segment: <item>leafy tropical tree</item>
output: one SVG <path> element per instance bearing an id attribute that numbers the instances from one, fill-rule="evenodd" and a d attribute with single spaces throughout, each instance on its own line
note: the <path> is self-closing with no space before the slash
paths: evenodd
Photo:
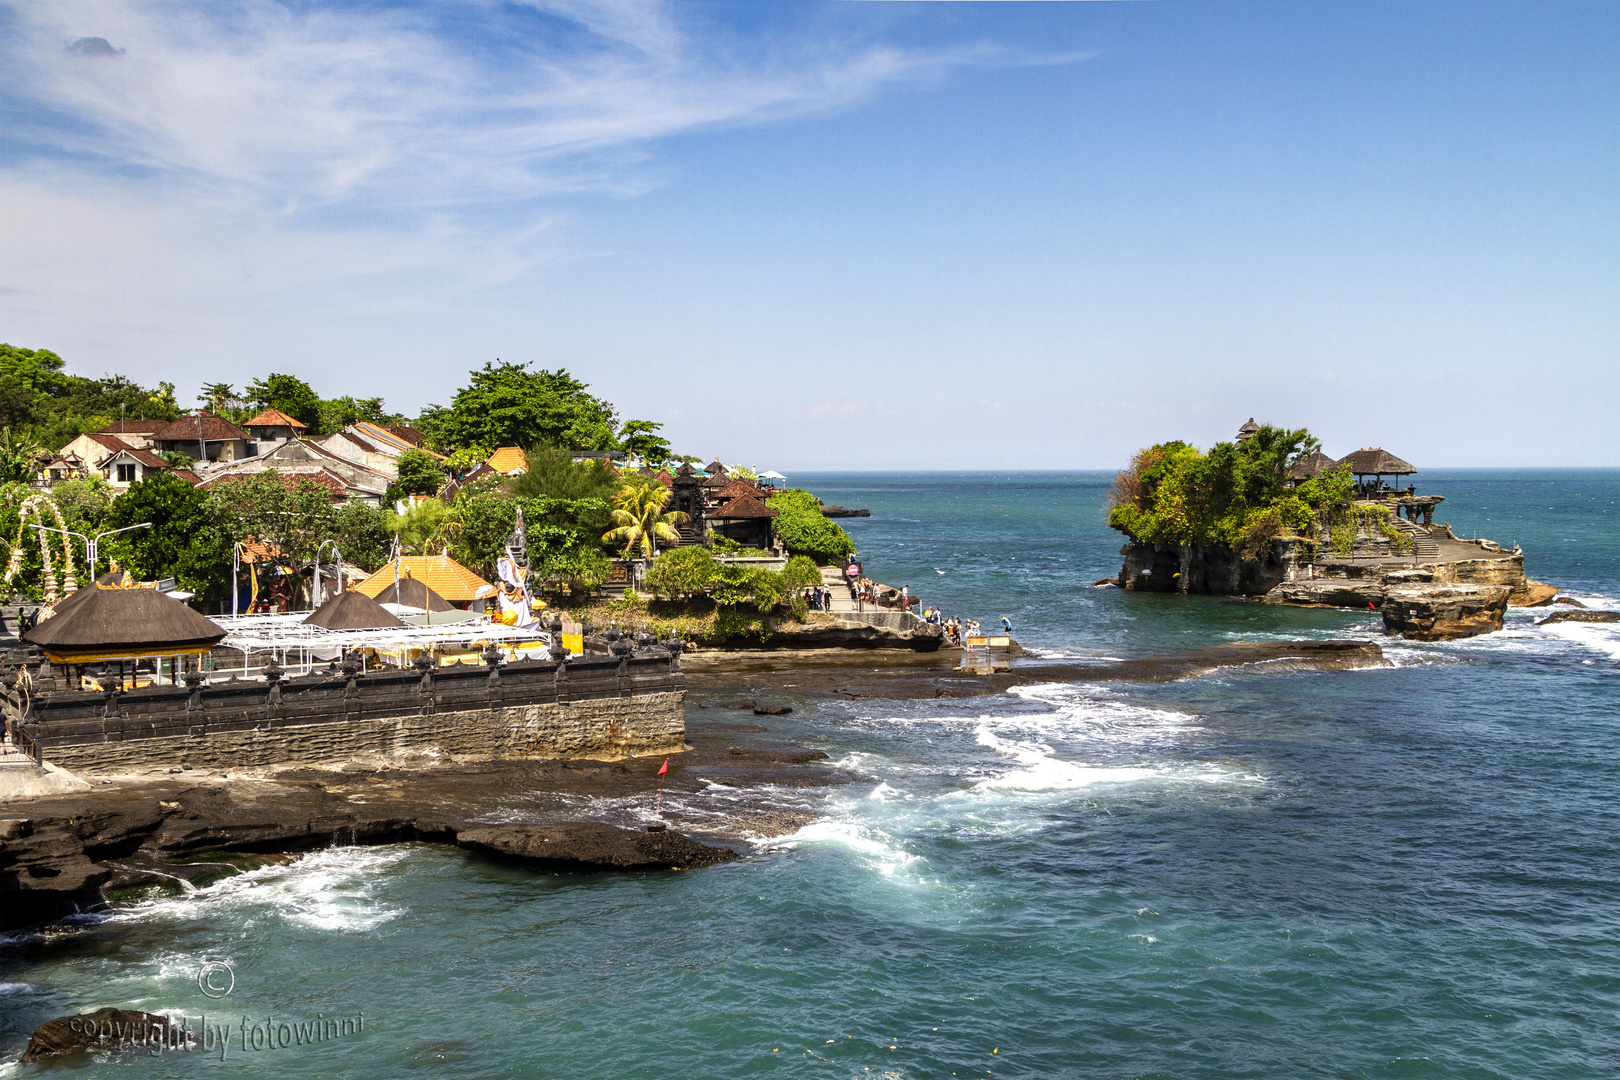
<path id="1" fill-rule="evenodd" d="M 611 519 L 615 527 L 603 535 L 602 542 L 610 544 L 623 543 L 626 556 L 639 546 L 646 557 L 653 557 L 659 539 L 678 544 L 681 537 L 676 526 L 688 519 L 688 515 L 681 511 L 663 512 L 672 495 L 661 483 L 626 483 L 615 496 Z"/>
<path id="2" fill-rule="evenodd" d="M 106 528 L 121 528 L 149 521 L 153 527 L 108 538 L 105 549 L 108 556 L 137 579 L 146 580 L 175 577 L 182 587 L 201 596 L 229 589 L 230 540 L 223 529 L 209 495 L 188 482 L 167 472 L 133 484 L 113 501 Z"/>
<path id="3" fill-rule="evenodd" d="M 449 406 L 428 406 L 419 421 L 439 451 L 475 446 L 488 450 L 504 446 L 574 450 L 617 450 L 614 409 L 608 402 L 587 393 L 588 387 L 565 371 L 530 371 L 526 365 L 495 361 L 472 373 L 468 385 L 457 392 Z"/>
<path id="4" fill-rule="evenodd" d="M 351 396 L 343 396 L 332 399 L 321 399 L 318 404 L 318 422 L 312 426 L 312 433 L 330 434 L 340 431 L 353 424 L 363 422 L 384 426 L 401 424 L 405 419 L 401 414 L 385 412 L 383 399 L 379 397 L 357 399 Z"/>
<path id="5" fill-rule="evenodd" d="M 706 593 L 717 581 L 721 566 L 707 548 L 693 544 L 665 550 L 653 560 L 644 577 L 645 586 L 655 595 L 665 597 L 688 597 Z"/>
<path id="6" fill-rule="evenodd" d="M 23 431 L 14 432 L 12 428 L 7 427 L 0 431 L 0 482 L 11 481 L 28 482 L 36 475 L 38 461 L 45 451 L 31 434 Z"/>
<path id="7" fill-rule="evenodd" d="M 319 424 L 321 402 L 314 390 L 305 382 L 291 375 L 273 373 L 262 380 L 254 380 L 247 388 L 246 393 L 250 402 L 258 409 L 275 409 L 312 428 Z"/>
<path id="8" fill-rule="evenodd" d="M 452 507 L 436 499 L 430 499 L 407 507 L 403 514 L 389 511 L 384 514 L 383 527 L 388 533 L 398 536 L 407 554 L 428 554 L 448 550 L 449 545 L 460 537 L 462 518 Z"/>
<path id="9" fill-rule="evenodd" d="M 306 477 L 285 477 L 272 470 L 244 477 L 223 479 L 208 488 L 229 539 L 236 541 L 254 539 L 276 551 L 285 565 L 298 570 L 312 561 L 321 542 L 337 539 L 337 514 L 328 491 Z"/>
<path id="10" fill-rule="evenodd" d="M 91 537 L 105 529 L 115 527 L 108 523 L 117 493 L 103 476 L 94 475 L 56 483 L 50 490 L 50 496 L 60 510 L 69 529 Z"/>
<path id="11" fill-rule="evenodd" d="M 0 343 L 0 425 L 31 436 L 48 449 L 59 447 L 82 432 L 99 430 L 123 416 L 132 419 L 173 419 L 179 412 L 171 383 L 160 383 L 156 390 L 147 389 L 120 375 L 108 375 L 95 379 L 65 374 L 62 358 L 46 349 L 31 350 Z"/>
<path id="12" fill-rule="evenodd" d="M 767 499 L 767 505 L 779 511 L 772 523 L 777 539 L 791 552 L 804 554 L 826 560 L 842 559 L 856 551 L 854 542 L 843 528 L 823 515 L 819 501 L 813 493 L 799 489 L 791 489 Z"/>
<path id="13" fill-rule="evenodd" d="M 643 420 L 631 420 L 625 422 L 620 430 L 619 437 L 626 451 L 641 458 L 648 465 L 655 468 L 660 467 L 670 459 L 671 445 L 669 441 L 655 434 L 664 426 L 660 423 Z"/>
<path id="14" fill-rule="evenodd" d="M 414 449 L 403 453 L 397 463 L 397 474 L 392 493 L 394 498 L 404 495 L 434 495 L 444 483 L 444 474 L 434 456 L 426 451 Z"/>

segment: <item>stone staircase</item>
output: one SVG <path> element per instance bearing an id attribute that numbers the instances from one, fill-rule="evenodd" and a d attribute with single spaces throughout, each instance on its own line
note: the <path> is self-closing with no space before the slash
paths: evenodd
<path id="1" fill-rule="evenodd" d="M 1426 527 L 1416 525 L 1401 518 L 1393 518 L 1393 524 L 1398 530 L 1412 539 L 1413 545 L 1413 554 L 1420 560 L 1427 558 L 1437 558 L 1439 554 L 1439 547 Z"/>

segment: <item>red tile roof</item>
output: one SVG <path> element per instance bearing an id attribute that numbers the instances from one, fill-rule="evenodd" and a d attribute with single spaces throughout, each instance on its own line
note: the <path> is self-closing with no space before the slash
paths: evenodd
<path id="1" fill-rule="evenodd" d="M 397 437 L 418 447 L 426 440 L 426 434 L 408 425 L 386 425 L 385 429 Z"/>
<path id="2" fill-rule="evenodd" d="M 103 432 L 86 433 L 84 437 L 91 439 L 111 451 L 115 451 L 131 448 L 129 444 L 116 436 Z"/>
<path id="3" fill-rule="evenodd" d="M 730 520 L 770 518 L 777 516 L 779 512 L 766 506 L 753 496 L 744 496 L 733 500 L 707 516 L 715 519 Z"/>
<path id="4" fill-rule="evenodd" d="M 307 480 L 326 490 L 334 501 L 341 501 L 347 494 L 348 486 L 341 477 L 324 468 L 317 472 L 282 472 L 278 470 L 257 470 L 250 472 L 227 472 L 216 474 L 200 482 L 200 486 L 208 487 L 220 483 L 240 482 L 263 472 L 272 472 L 288 490 L 295 490 L 301 482 Z"/>
<path id="5" fill-rule="evenodd" d="M 745 480 L 732 480 L 713 494 L 715 498 L 723 500 L 730 500 L 748 496 L 758 499 L 766 497 L 766 493 L 754 485 Z"/>
<path id="6" fill-rule="evenodd" d="M 121 455 L 127 455 L 149 468 L 167 469 L 170 465 L 158 455 L 148 450 L 124 446 L 109 455 L 96 464 L 98 468 L 103 467 L 114 458 Z"/>
<path id="7" fill-rule="evenodd" d="M 278 410 L 272 408 L 265 410 L 244 423 L 243 427 L 288 427 L 297 430 L 305 430 L 307 426 L 296 419 Z"/>
<path id="8" fill-rule="evenodd" d="M 150 435 L 168 425 L 171 421 L 155 420 L 124 420 L 109 425 L 97 433 L 117 436 L 127 434 Z"/>
<path id="9" fill-rule="evenodd" d="M 220 417 L 207 411 L 182 417 L 154 433 L 151 437 L 154 441 L 183 443 L 203 441 L 216 442 L 230 440 L 246 440 L 247 436 L 239 428 Z"/>

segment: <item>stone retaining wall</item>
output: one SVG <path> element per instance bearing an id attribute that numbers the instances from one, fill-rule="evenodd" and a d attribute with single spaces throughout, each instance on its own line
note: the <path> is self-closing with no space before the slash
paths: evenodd
<path id="1" fill-rule="evenodd" d="M 30 697 L 8 687 L 0 696 L 9 719 L 21 719 L 47 759 L 74 772 L 96 773 L 165 764 L 225 768 L 346 759 L 356 754 L 436 747 L 455 754 L 498 757 L 615 756 L 671 752 L 684 746 L 684 677 L 666 655 L 570 662 L 524 661 L 492 671 L 467 667 L 295 679 L 275 684 L 232 680 L 194 689 L 154 687 L 124 693 L 58 692 Z"/>

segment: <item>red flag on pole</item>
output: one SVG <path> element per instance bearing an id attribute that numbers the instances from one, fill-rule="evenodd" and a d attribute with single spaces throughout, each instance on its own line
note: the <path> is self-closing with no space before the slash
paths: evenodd
<path id="1" fill-rule="evenodd" d="M 669 760 L 667 757 L 665 761 L 658 772 L 658 775 L 662 776 L 667 773 Z"/>
<path id="2" fill-rule="evenodd" d="M 660 778 L 660 782 L 657 799 L 655 806 L 655 814 L 661 812 L 661 796 L 665 780 L 664 779 L 668 769 L 669 757 L 665 761 L 658 772 Z"/>

